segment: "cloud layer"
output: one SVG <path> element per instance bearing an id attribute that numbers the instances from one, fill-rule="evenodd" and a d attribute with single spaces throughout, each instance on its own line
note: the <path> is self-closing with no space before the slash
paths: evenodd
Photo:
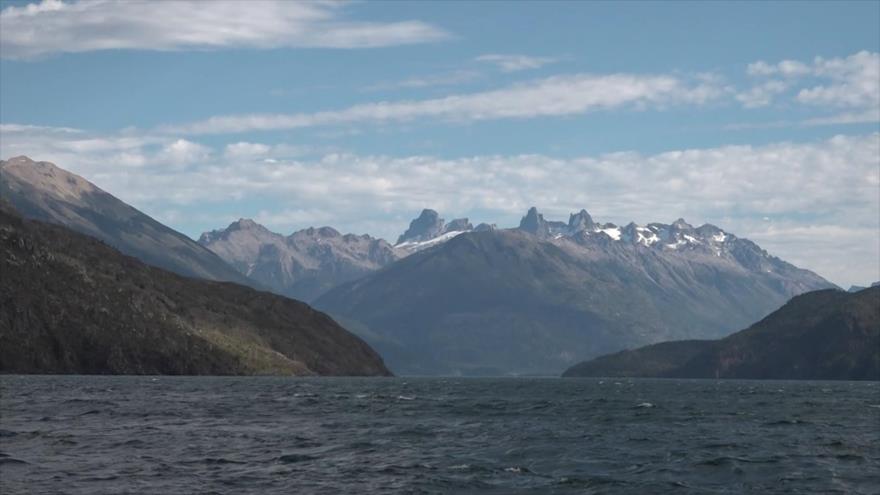
<path id="1" fill-rule="evenodd" d="M 584 114 L 588 112 L 626 107 L 633 108 L 659 108 L 680 104 L 703 104 L 721 95 L 724 89 L 710 81 L 692 80 L 666 75 L 611 74 L 607 75 L 579 74 L 544 78 L 499 89 L 432 99 L 358 104 L 342 110 L 292 114 L 259 114 L 218 116 L 192 123 L 166 126 L 161 131 L 172 133 L 194 134 L 233 133 L 287 129 L 357 123 L 386 122 L 406 122 L 424 118 L 430 118 L 451 121 L 474 121 L 512 118 L 516 119 Z"/>
<path id="2" fill-rule="evenodd" d="M 366 48 L 427 42 L 448 39 L 450 35 L 437 27 L 415 20 L 385 23 L 348 21 L 342 17 L 343 4 L 338 2 L 303 2 L 279 0 L 217 1 L 208 3 L 193 0 L 161 1 L 130 1 L 84 0 L 65 2 L 58 0 L 44 0 L 40 3 L 5 7 L 0 14 L 0 55 L 5 58 L 25 59 L 54 54 L 120 49 L 159 50 L 163 51 L 189 49 L 306 47 L 339 48 Z"/>
<path id="3" fill-rule="evenodd" d="M 697 107 L 712 102 L 727 104 L 733 101 L 748 109 L 770 106 L 780 99 L 826 113 L 802 120 L 752 124 L 736 124 L 733 128 L 768 127 L 787 125 L 807 126 L 880 122 L 880 53 L 863 51 L 846 57 L 825 59 L 818 57 L 810 64 L 788 59 L 773 65 L 760 61 L 749 65 L 745 72 L 757 80 L 747 89 L 737 89 L 720 74 L 584 74 L 560 75 L 526 81 L 487 91 L 451 95 L 439 98 L 363 103 L 341 109 L 309 113 L 221 115 L 190 123 L 165 125 L 159 130 L 173 134 L 212 134 L 283 130 L 310 127 L 357 124 L 410 122 L 423 119 L 457 122 L 570 116 L 610 110 L 663 109 L 675 106 Z M 378 89 L 426 86 L 461 82 L 475 73 L 463 71 L 446 78 L 417 78 L 384 85 Z M 536 67 L 551 59 L 533 59 L 522 56 L 487 55 L 493 63 L 510 64 L 508 70 L 521 70 L 532 64 Z"/>
<path id="4" fill-rule="evenodd" d="M 366 156 L 340 153 L 303 154 L 302 148 L 239 141 L 217 150 L 186 139 L 149 136 L 91 136 L 81 132 L 7 125 L 2 128 L 2 157 L 26 153 L 37 159 L 49 160 L 81 174 L 129 202 L 183 229 L 219 227 L 240 216 L 253 216 L 280 231 L 327 223 L 343 230 L 394 238 L 421 208 L 432 207 L 449 217 L 470 215 L 473 220 L 513 225 L 531 204 L 539 206 L 548 217 L 567 218 L 568 213 L 585 207 L 600 220 L 620 223 L 666 221 L 682 216 L 694 223 L 711 222 L 742 236 L 752 238 L 772 253 L 841 284 L 864 283 L 880 278 L 880 196 L 880 134 L 844 136 L 813 142 L 680 150 L 650 155 L 628 152 L 564 159 L 541 155 L 485 155 L 459 158 Z"/>

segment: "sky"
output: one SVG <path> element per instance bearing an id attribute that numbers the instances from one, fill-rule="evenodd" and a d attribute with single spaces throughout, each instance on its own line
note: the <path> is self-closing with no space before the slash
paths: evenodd
<path id="1" fill-rule="evenodd" d="M 670 223 L 681 216 L 694 225 L 709 223 L 756 242 L 771 253 L 845 287 L 880 281 L 880 6 L 880 2 L 647 2 L 393 2 L 193 1 L 131 2 L 47 0 L 38 3 L 3 0 L 0 12 L 0 157 L 24 155 L 73 171 L 155 218 L 193 238 L 245 216 L 282 233 L 319 225 L 395 240 L 422 208 L 434 208 L 444 217 L 514 226 L 533 204 L 549 219 L 563 219 L 584 207 L 601 222 Z"/>

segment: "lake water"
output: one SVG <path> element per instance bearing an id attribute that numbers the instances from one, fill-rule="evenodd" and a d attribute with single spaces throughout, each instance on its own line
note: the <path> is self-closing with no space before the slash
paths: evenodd
<path id="1" fill-rule="evenodd" d="M 116 494 L 121 493 L 541 493 L 880 493 L 880 384 L 873 382 L 760 382 L 754 381 L 583 379 L 326 378 L 2 376 L 0 380 L 0 493 Z"/>

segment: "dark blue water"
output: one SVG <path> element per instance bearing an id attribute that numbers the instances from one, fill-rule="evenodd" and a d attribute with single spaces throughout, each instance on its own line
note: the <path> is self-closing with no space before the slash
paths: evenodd
<path id="1" fill-rule="evenodd" d="M 880 383 L 539 379 L 316 379 L 196 377 L 59 377 L 3 376 L 0 409 L 0 489 L 3 494 L 32 493 L 403 493 L 879 493 L 880 487 Z"/>

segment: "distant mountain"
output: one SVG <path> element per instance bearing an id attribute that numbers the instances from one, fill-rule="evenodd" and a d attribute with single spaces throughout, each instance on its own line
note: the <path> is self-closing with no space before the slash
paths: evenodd
<path id="1" fill-rule="evenodd" d="M 880 380 L 880 287 L 875 286 L 855 293 L 832 290 L 815 291 L 795 297 L 781 308 L 749 328 L 717 341 L 695 341 L 667 342 L 605 356 L 573 366 L 563 376 L 726 378 L 761 379 L 821 379 Z"/>
<path id="2" fill-rule="evenodd" d="M 240 219 L 224 229 L 203 233 L 198 242 L 212 251 L 245 276 L 279 294 L 310 302 L 336 286 L 363 277 L 413 253 L 441 244 L 464 232 L 494 230 L 495 225 L 481 224 L 475 228 L 466 218 L 455 219 L 448 223 L 434 210 L 426 209 L 411 222 L 409 227 L 393 246 L 384 240 L 366 235 L 342 234 L 331 227 L 307 228 L 286 236 L 271 231 L 250 219 Z"/>
<path id="3" fill-rule="evenodd" d="M 406 374 L 556 374 L 579 361 L 617 350 L 666 340 L 718 338 L 761 318 L 796 294 L 835 286 L 819 276 L 773 257 L 749 240 L 739 238 L 712 225 L 693 227 L 681 219 L 671 224 L 628 225 L 598 224 L 585 210 L 571 215 L 568 223 L 547 221 L 534 207 L 525 215 L 518 229 L 462 232 L 442 243 L 416 253 L 363 278 L 337 287 L 315 301 L 316 306 L 347 322 L 382 353 L 392 370 Z"/>
<path id="4" fill-rule="evenodd" d="M 23 219 L 0 199 L 0 373 L 157 374 L 213 374 L 380 375 L 389 374 L 381 359 L 368 345 L 336 324 L 332 319 L 302 303 L 235 284 L 187 278 L 156 268 L 124 255 L 93 238 L 56 225 Z"/>
<path id="5" fill-rule="evenodd" d="M 224 229 L 202 234 L 198 242 L 218 255 L 242 274 L 277 293 L 305 301 L 311 301 L 328 290 L 340 284 L 364 276 L 398 259 L 403 254 L 398 252 L 386 241 L 365 235 L 341 234 L 331 227 L 311 228 L 298 231 L 288 236 L 274 233 L 250 219 L 240 219 Z"/>
<path id="6" fill-rule="evenodd" d="M 186 236 L 165 226 L 77 175 L 68 172 L 49 162 L 36 162 L 23 156 L 0 162 L 0 197 L 10 202 L 24 217 L 61 225 L 99 239 L 121 251 L 151 265 L 166 269 L 182 275 L 213 280 L 223 280 L 246 284 L 254 284 L 210 251 Z"/>

